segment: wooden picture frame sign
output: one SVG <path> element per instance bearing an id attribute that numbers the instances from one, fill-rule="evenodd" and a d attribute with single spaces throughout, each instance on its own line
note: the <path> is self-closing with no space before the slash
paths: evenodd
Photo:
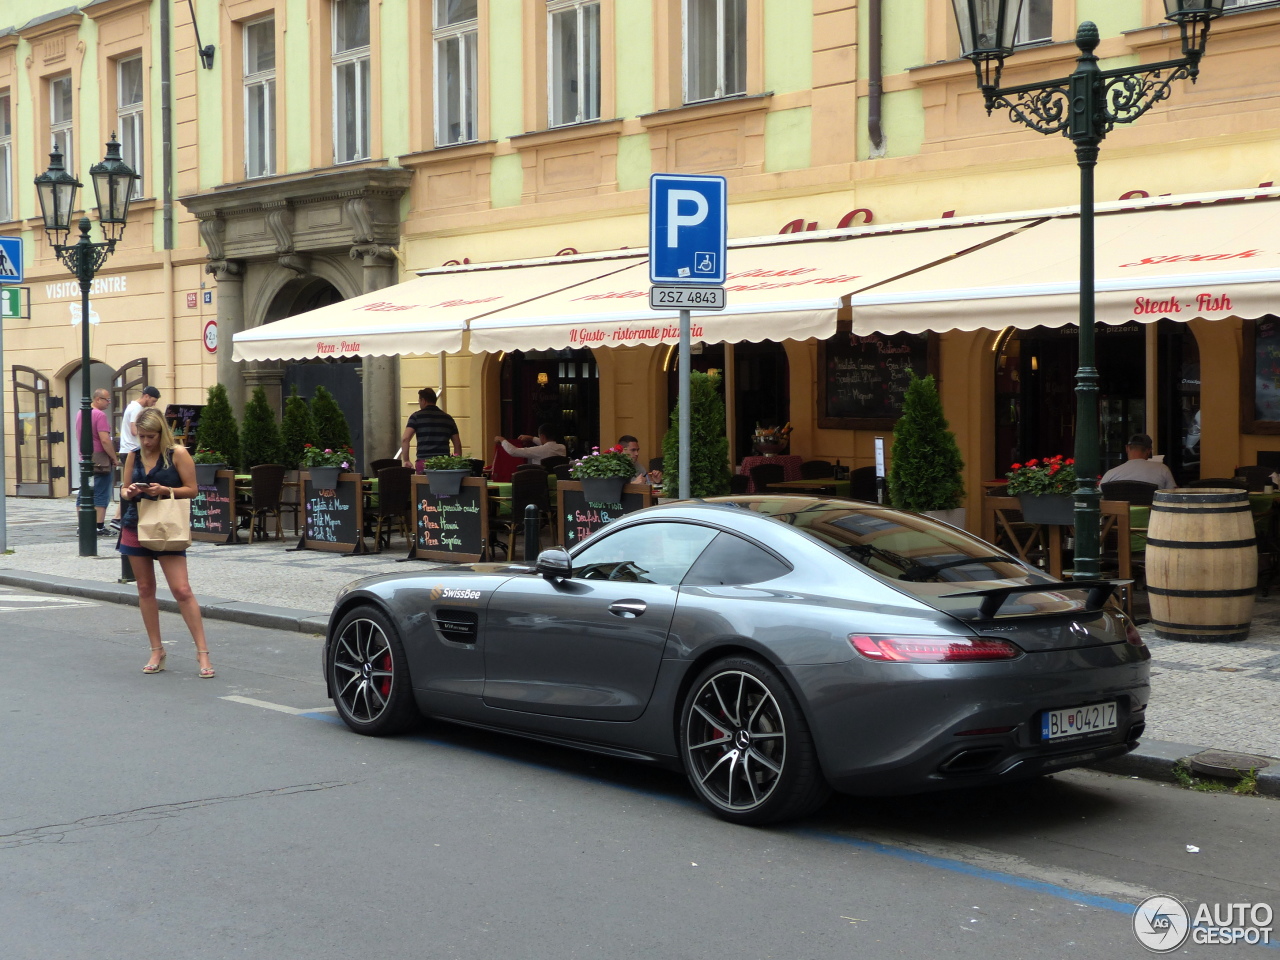
<path id="1" fill-rule="evenodd" d="M 432 495 L 427 477 L 415 475 L 411 479 L 412 520 L 414 529 L 414 538 L 407 559 L 427 559 L 468 563 L 481 561 L 486 555 L 489 536 L 489 506 L 487 481 L 483 478 L 465 477 L 458 495 L 440 497 Z"/>
<path id="2" fill-rule="evenodd" d="M 855 336 L 844 323 L 835 336 L 818 344 L 817 426 L 822 429 L 892 430 L 901 414 L 903 398 L 913 372 L 920 377 L 938 373 L 937 335 L 933 333 Z"/>
<path id="3" fill-rule="evenodd" d="M 580 481 L 562 481 L 557 482 L 557 523 L 559 530 L 559 540 L 565 549 L 570 549 L 605 525 L 623 515 L 652 505 L 654 501 L 651 486 L 641 483 L 629 483 L 623 487 L 622 500 L 617 504 L 602 504 L 587 501 Z"/>
<path id="4" fill-rule="evenodd" d="M 1269 315 L 1255 320 L 1245 321 L 1242 330 L 1243 359 L 1240 384 L 1241 432 L 1247 434 L 1280 435 L 1280 317 Z"/>
<path id="5" fill-rule="evenodd" d="M 309 470 L 301 472 L 303 516 L 302 529 L 297 549 L 311 549 L 332 552 L 357 554 L 367 552 L 363 534 L 364 529 L 363 506 L 363 476 L 358 473 L 339 474 L 335 489 L 318 488 L 312 480 Z"/>
<path id="6" fill-rule="evenodd" d="M 215 473 L 215 482 L 210 485 L 198 485 L 197 495 L 191 499 L 191 523 L 192 539 L 196 541 L 219 543 L 239 543 L 237 531 L 238 519 L 235 507 L 234 480 L 235 475 L 233 470 L 220 470 Z"/>

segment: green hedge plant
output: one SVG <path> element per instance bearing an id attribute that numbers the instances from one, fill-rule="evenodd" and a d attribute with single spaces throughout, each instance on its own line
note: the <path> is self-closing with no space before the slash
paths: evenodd
<path id="1" fill-rule="evenodd" d="M 201 414 L 196 437 L 196 447 L 220 452 L 226 455 L 226 461 L 232 468 L 236 468 L 241 446 L 238 427 L 229 400 L 225 386 L 219 383 L 209 387 L 207 402 Z"/>
<path id="2" fill-rule="evenodd" d="M 902 415 L 895 426 L 891 468 L 888 479 L 888 491 L 893 507 L 917 512 L 949 510 L 962 506 L 964 497 L 963 471 L 964 465 L 956 440 L 943 413 L 941 402 L 933 375 L 920 378 L 913 376 L 905 394 Z"/>
<path id="3" fill-rule="evenodd" d="M 316 437 L 315 446 L 333 449 L 350 447 L 351 441 L 350 430 L 344 414 L 331 392 L 323 386 L 317 386 L 311 402 L 311 410 L 316 429 Z"/>
<path id="4" fill-rule="evenodd" d="M 243 471 L 262 464 L 277 464 L 282 462 L 281 451 L 281 438 L 275 415 L 270 405 L 264 388 L 260 386 L 254 388 L 250 401 L 246 406 L 241 432 L 240 466 Z"/>
<path id="5" fill-rule="evenodd" d="M 692 497 L 725 496 L 729 492 L 730 474 L 724 400 L 720 392 L 721 381 L 718 375 L 693 371 L 690 375 L 690 474 L 689 490 Z M 678 402 L 671 413 L 670 428 L 663 439 L 663 492 L 668 495 L 679 495 L 679 406 Z"/>
<path id="6" fill-rule="evenodd" d="M 297 469 L 302 461 L 303 451 L 308 444 L 315 445 L 318 440 L 315 422 L 308 401 L 297 393 L 296 384 L 285 402 L 284 413 L 281 429 L 282 455 L 284 464 L 291 469 Z"/>

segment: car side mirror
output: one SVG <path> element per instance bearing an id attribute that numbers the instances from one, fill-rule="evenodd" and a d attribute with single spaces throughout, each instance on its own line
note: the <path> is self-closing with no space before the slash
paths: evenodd
<path id="1" fill-rule="evenodd" d="M 538 553 L 535 569 L 538 574 L 550 579 L 566 579 L 572 576 L 572 559 L 567 551 L 559 547 L 553 547 Z"/>

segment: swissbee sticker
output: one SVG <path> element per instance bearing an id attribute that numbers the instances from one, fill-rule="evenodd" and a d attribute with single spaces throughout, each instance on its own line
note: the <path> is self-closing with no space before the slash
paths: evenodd
<path id="1" fill-rule="evenodd" d="M 430 596 L 433 601 L 446 600 L 480 600 L 482 596 L 481 591 L 477 590 L 460 588 L 448 588 L 441 584 L 437 584 L 431 589 Z"/>

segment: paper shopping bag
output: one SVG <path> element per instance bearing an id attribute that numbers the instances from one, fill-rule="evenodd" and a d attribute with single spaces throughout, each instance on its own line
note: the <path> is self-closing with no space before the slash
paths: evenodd
<path id="1" fill-rule="evenodd" d="M 137 533 L 139 544 L 143 547 L 159 552 L 183 551 L 189 548 L 192 542 L 190 522 L 190 501 L 186 499 L 176 499 L 170 490 L 169 497 L 156 500 L 139 500 L 138 505 L 138 522 Z"/>

